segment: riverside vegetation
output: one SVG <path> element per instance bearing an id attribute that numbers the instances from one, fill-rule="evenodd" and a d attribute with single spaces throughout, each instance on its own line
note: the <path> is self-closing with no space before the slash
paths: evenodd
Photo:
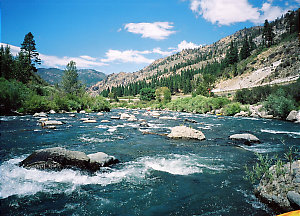
<path id="1" fill-rule="evenodd" d="M 36 74 L 37 70 L 35 65 L 40 64 L 39 54 L 36 50 L 35 45 L 35 41 L 33 35 L 29 32 L 25 37 L 19 53 L 15 58 L 11 53 L 9 47 L 0 47 L 0 111 L 1 115 L 5 114 L 20 113 L 32 113 L 53 110 L 57 112 L 62 110 L 69 111 L 78 111 L 84 109 L 90 111 L 110 111 L 110 103 L 101 96 L 92 97 L 85 92 L 85 87 L 78 80 L 78 75 L 76 65 L 76 63 L 72 61 L 67 65 L 61 81 L 59 85 L 52 86 L 47 83 Z"/>

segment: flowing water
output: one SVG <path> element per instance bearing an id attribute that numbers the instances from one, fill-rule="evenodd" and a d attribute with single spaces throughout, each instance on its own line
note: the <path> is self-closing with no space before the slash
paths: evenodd
<path id="1" fill-rule="evenodd" d="M 282 156 L 291 145 L 300 148 L 300 126 L 293 123 L 275 120 L 227 117 L 221 118 L 214 116 L 172 112 L 161 112 L 161 116 L 177 117 L 177 119 L 164 120 L 146 115 L 148 111 L 114 110 L 101 116 L 94 114 L 87 115 L 96 119 L 98 123 L 83 123 L 78 120 L 87 114 L 76 114 L 76 117 L 71 117 L 67 114 L 50 114 L 49 118 L 67 123 L 54 130 L 42 129 L 37 123 L 38 119 L 31 116 L 1 116 L 0 181 L 0 215 L 273 215 L 274 212 L 256 199 L 253 194 L 251 184 L 244 179 L 244 165 L 252 166 L 256 161 L 255 152 L 265 154 Z M 18 163 L 34 151 L 39 149 L 59 146 L 72 150 L 82 151 L 88 154 L 102 151 L 119 159 L 121 163 L 108 168 L 104 168 L 93 175 L 74 170 L 50 171 L 44 171 L 19 167 Z M 171 140 L 164 136 L 141 133 L 145 131 L 159 133 L 168 133 L 172 127 L 184 124 L 203 131 L 206 137 L 205 141 L 187 140 Z M 263 143 L 250 146 L 238 146 L 228 139 L 231 134 L 249 132 L 257 136 Z M 138 119 L 145 119 L 149 124 L 151 128 L 139 128 L 139 122 L 129 122 L 125 120 L 110 120 L 110 116 L 116 115 L 120 112 L 134 113 Z M 183 119 L 194 119 L 199 123 L 188 123 Z M 111 123 L 99 123 L 104 119 L 109 119 Z"/>

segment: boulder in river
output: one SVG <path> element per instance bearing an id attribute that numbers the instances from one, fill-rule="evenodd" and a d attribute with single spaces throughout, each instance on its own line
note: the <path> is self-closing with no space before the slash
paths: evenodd
<path id="1" fill-rule="evenodd" d="M 43 126 L 56 125 L 60 125 L 65 124 L 63 122 L 54 120 L 50 120 L 48 121 L 44 121 L 40 124 Z"/>
<path id="2" fill-rule="evenodd" d="M 49 112 L 50 114 L 54 114 L 57 113 L 53 110 L 50 110 Z"/>
<path id="3" fill-rule="evenodd" d="M 59 170 L 69 168 L 87 170 L 93 172 L 99 170 L 100 167 L 107 166 L 118 162 L 118 160 L 113 157 L 101 152 L 96 153 L 88 156 L 83 152 L 77 151 L 72 151 L 59 147 L 50 148 L 38 150 L 33 153 L 20 163 L 20 166 L 27 168 L 46 169 L 55 170 Z"/>
<path id="4" fill-rule="evenodd" d="M 50 120 L 47 118 L 41 118 L 37 121 L 40 122 L 42 122 Z"/>
<path id="5" fill-rule="evenodd" d="M 132 115 L 126 120 L 129 121 L 137 121 L 137 118 L 133 115 Z"/>
<path id="6" fill-rule="evenodd" d="M 233 140 L 237 140 L 242 141 L 245 143 L 243 144 L 250 145 L 252 143 L 260 143 L 260 141 L 257 137 L 253 135 L 248 133 L 243 133 L 245 134 L 235 134 L 230 136 L 229 138 Z"/>
<path id="7" fill-rule="evenodd" d="M 126 113 L 121 113 L 120 118 L 121 120 L 128 119 L 132 116 Z"/>
<path id="8" fill-rule="evenodd" d="M 112 116 L 109 118 L 114 119 L 120 119 L 120 117 L 118 116 Z"/>
<path id="9" fill-rule="evenodd" d="M 292 110 L 289 114 L 286 119 L 287 121 L 291 121 L 295 122 L 300 123 L 300 111 Z"/>
<path id="10" fill-rule="evenodd" d="M 169 138 L 180 139 L 194 139 L 203 140 L 205 139 L 205 135 L 200 131 L 189 127 L 183 126 L 176 126 L 171 129 L 171 133 L 167 135 Z"/>
<path id="11" fill-rule="evenodd" d="M 96 123 L 98 122 L 94 119 L 87 119 L 89 120 L 84 120 L 83 123 Z"/>
<path id="12" fill-rule="evenodd" d="M 86 121 L 90 119 L 88 118 L 82 118 L 78 120 L 82 121 Z"/>
<path id="13" fill-rule="evenodd" d="M 47 114 L 43 112 L 39 113 L 35 113 L 33 116 L 33 117 L 37 117 L 46 118 L 47 116 Z"/>
<path id="14" fill-rule="evenodd" d="M 144 121 L 139 124 L 140 127 L 145 127 L 143 128 L 147 127 L 150 127 L 148 123 Z"/>
<path id="15" fill-rule="evenodd" d="M 101 123 L 109 123 L 111 121 L 107 120 L 101 120 Z"/>
<path id="16" fill-rule="evenodd" d="M 98 116 L 102 116 L 105 115 L 101 112 L 98 112 L 97 114 Z"/>

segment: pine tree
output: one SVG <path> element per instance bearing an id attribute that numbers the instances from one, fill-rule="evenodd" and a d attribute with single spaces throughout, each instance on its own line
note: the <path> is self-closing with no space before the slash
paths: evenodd
<path id="1" fill-rule="evenodd" d="M 79 91 L 81 87 L 81 86 L 78 80 L 78 74 L 76 66 L 76 64 L 74 61 L 70 61 L 67 65 L 62 78 L 61 85 L 65 93 L 72 94 L 77 94 Z"/>
<path id="2" fill-rule="evenodd" d="M 267 45 L 265 46 L 270 47 L 272 45 L 273 45 L 274 40 L 274 36 L 275 36 L 273 32 L 272 26 L 269 23 L 267 19 L 266 19 L 264 24 L 263 35 L 263 39 L 264 45 Z"/>
<path id="3" fill-rule="evenodd" d="M 36 70 L 34 66 L 36 64 L 40 64 L 41 62 L 41 61 L 38 56 L 39 56 L 39 54 L 36 50 L 36 46 L 35 42 L 34 37 L 30 31 L 29 33 L 25 35 L 23 43 L 21 45 L 21 52 L 23 52 L 27 57 L 28 64 L 33 66 L 33 69 Z"/>
<path id="4" fill-rule="evenodd" d="M 247 34 L 244 38 L 241 50 L 240 51 L 240 58 L 241 60 L 245 59 L 250 56 L 250 46 L 249 44 Z"/>
<path id="5" fill-rule="evenodd" d="M 227 65 L 234 64 L 237 62 L 238 62 L 238 50 L 236 46 L 234 45 L 233 41 L 231 41 L 229 50 L 227 52 L 225 59 Z"/>

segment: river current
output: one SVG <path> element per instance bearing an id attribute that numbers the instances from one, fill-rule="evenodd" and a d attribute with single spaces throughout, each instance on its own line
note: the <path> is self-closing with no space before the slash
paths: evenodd
<path id="1" fill-rule="evenodd" d="M 175 117 L 174 119 L 164 120 L 147 115 L 147 110 L 124 110 L 116 109 L 97 117 L 96 113 L 88 114 L 76 114 L 75 118 L 66 114 L 49 114 L 49 119 L 62 121 L 66 123 L 54 129 L 43 129 L 37 122 L 38 118 L 30 116 L 2 116 L 0 128 L 1 135 L 0 162 L 0 215 L 204 215 L 274 215 L 273 211 L 259 201 L 253 194 L 252 187 L 250 183 L 244 179 L 244 165 L 251 166 L 256 162 L 255 153 L 269 154 L 271 158 L 278 154 L 283 159 L 283 154 L 291 145 L 300 150 L 300 125 L 284 121 L 264 119 L 224 117 L 220 118 L 216 116 L 173 112 L 160 112 L 161 116 Z M 19 167 L 18 163 L 36 150 L 51 147 L 63 147 L 69 150 L 83 151 L 87 154 L 102 151 L 119 159 L 120 163 L 110 167 L 101 169 L 93 175 L 74 170 L 50 171 L 44 171 Z M 171 126 L 186 125 L 202 131 L 206 137 L 205 141 L 187 140 L 171 140 L 166 137 L 152 134 L 143 134 L 143 131 L 158 133 L 169 133 Z M 233 133 L 254 133 L 263 143 L 250 146 L 238 145 L 227 138 Z M 129 122 L 125 120 L 111 120 L 110 117 L 121 113 L 134 113 L 138 119 L 145 119 L 151 127 L 142 129 L 137 122 Z M 83 123 L 78 119 L 89 116 L 96 119 L 98 123 Z M 194 119 L 197 123 L 186 122 L 185 119 Z M 101 123 L 106 118 L 110 123 Z"/>

